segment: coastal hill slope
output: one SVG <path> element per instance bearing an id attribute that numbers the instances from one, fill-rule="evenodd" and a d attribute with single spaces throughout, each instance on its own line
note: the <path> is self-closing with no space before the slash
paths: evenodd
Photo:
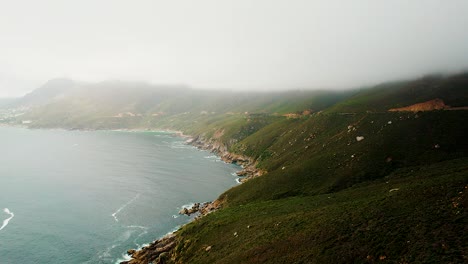
<path id="1" fill-rule="evenodd" d="M 468 81 L 468 73 L 447 77 L 435 75 L 428 76 L 415 80 L 395 82 L 384 83 L 368 89 L 363 89 L 352 97 L 335 105 L 327 110 L 329 112 L 360 112 L 364 111 L 375 112 L 384 112 L 391 108 L 398 108 L 439 98 L 452 107 L 458 107 L 465 106 L 468 99 L 468 95 L 466 92 L 466 84 Z"/>
<path id="2" fill-rule="evenodd" d="M 177 246 L 169 254 L 176 263 L 370 263 L 385 261 L 394 263 L 439 262 L 463 263 L 467 261 L 467 236 L 468 176 L 468 138 L 467 111 L 432 111 L 411 113 L 387 112 L 390 108 L 415 104 L 428 99 L 443 98 L 452 105 L 467 106 L 468 81 L 465 74 L 454 77 L 416 80 L 384 88 L 378 87 L 361 91 L 320 113 L 271 121 L 266 117 L 247 118 L 251 124 L 263 123 L 264 125 L 251 131 L 249 126 L 242 126 L 238 132 L 231 132 L 229 137 L 214 139 L 209 132 L 202 136 L 210 147 L 216 141 L 222 140 L 228 151 L 251 157 L 256 161 L 257 167 L 269 172 L 229 190 L 220 197 L 225 209 L 209 215 L 182 228 L 177 237 Z M 424 86 L 442 87 L 426 96 Z M 227 131 L 229 127 L 213 126 L 214 131 Z"/>
<path id="3" fill-rule="evenodd" d="M 134 258 L 130 263 L 375 263 L 462 263 L 468 261 L 468 225 L 468 110 L 449 111 L 391 112 L 391 108 L 401 108 L 439 98 L 449 105 L 457 107 L 468 106 L 468 73 L 451 76 L 432 76 L 414 80 L 382 84 L 374 87 L 343 92 L 299 91 L 276 93 L 230 93 L 202 92 L 183 87 L 179 90 L 168 89 L 165 93 L 149 87 L 115 104 L 104 104 L 105 100 L 115 100 L 110 95 L 111 89 L 98 95 L 80 92 L 32 109 L 10 122 L 32 121 L 31 127 L 59 127 L 71 129 L 108 129 L 127 128 L 180 130 L 193 137 L 193 144 L 222 156 L 228 161 L 241 163 L 255 171 L 246 175 L 247 181 L 223 193 L 215 203 L 219 209 L 183 227 L 167 240 L 159 241 L 144 249 L 132 253 Z"/>
<path id="4" fill-rule="evenodd" d="M 212 118 L 227 115 L 236 115 L 248 113 L 275 114 L 279 115 L 306 109 L 312 112 L 320 111 L 350 95 L 349 91 L 295 91 L 268 93 L 252 92 L 223 92 L 199 90 L 195 90 L 184 86 L 154 85 L 143 83 L 110 81 L 94 84 L 76 84 L 73 89 L 54 97 L 49 96 L 48 90 L 41 88 L 20 99 L 18 104 L 23 106 L 25 102 L 33 101 L 31 111 L 27 111 L 24 116 L 16 121 L 33 120 L 32 127 L 65 127 L 79 129 L 106 129 L 159 127 L 175 117 L 186 125 L 188 120 Z M 45 104 L 43 98 L 50 98 Z M 35 97 L 39 100 L 30 100 Z"/>

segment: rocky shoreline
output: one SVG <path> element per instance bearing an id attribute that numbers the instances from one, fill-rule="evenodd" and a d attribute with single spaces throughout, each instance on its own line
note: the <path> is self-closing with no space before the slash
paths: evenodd
<path id="1" fill-rule="evenodd" d="M 171 233 L 153 242 L 139 250 L 130 249 L 126 253 L 133 258 L 131 260 L 125 261 L 120 262 L 120 264 L 133 264 L 150 263 L 161 264 L 166 263 L 170 258 L 170 251 L 175 247 L 176 243 L 176 233 Z"/>
<path id="2" fill-rule="evenodd" d="M 263 175 L 266 171 L 257 168 L 257 164 L 255 160 L 249 157 L 242 155 L 232 153 L 228 151 L 226 146 L 222 143 L 215 139 L 206 139 L 202 136 L 195 137 L 191 137 L 185 142 L 200 149 L 209 151 L 219 156 L 223 161 L 227 163 L 236 164 L 242 167 L 242 170 L 238 171 L 236 174 L 241 177 L 240 182 L 244 182 L 256 177 Z"/>
<path id="3" fill-rule="evenodd" d="M 262 175 L 267 171 L 261 170 L 256 167 L 257 163 L 252 158 L 238 154 L 230 153 L 224 144 L 215 139 L 206 139 L 202 136 L 191 137 L 183 134 L 181 131 L 172 131 L 178 136 L 187 138 L 186 143 L 196 147 L 199 149 L 209 151 L 220 157 L 224 162 L 238 165 L 243 168 L 235 174 L 241 177 L 240 181 L 241 183 Z M 177 231 L 161 238 L 138 250 L 131 249 L 126 252 L 132 259 L 120 262 L 120 264 L 145 264 L 150 263 L 161 264 L 168 263 L 174 260 L 174 255 L 172 251 L 177 244 Z M 184 214 L 189 216 L 193 214 L 197 214 L 195 220 L 221 208 L 223 203 L 220 198 L 210 202 L 196 203 L 191 208 L 182 208 L 178 214 Z"/>

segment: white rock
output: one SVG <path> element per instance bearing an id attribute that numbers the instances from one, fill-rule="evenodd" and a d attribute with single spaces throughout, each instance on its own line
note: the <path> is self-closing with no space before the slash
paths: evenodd
<path id="1" fill-rule="evenodd" d="M 363 140 L 364 138 L 364 136 L 357 136 L 356 139 L 358 142 Z"/>

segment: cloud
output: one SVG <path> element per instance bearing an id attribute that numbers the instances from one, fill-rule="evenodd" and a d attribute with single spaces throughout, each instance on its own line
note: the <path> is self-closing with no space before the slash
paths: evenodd
<path id="1" fill-rule="evenodd" d="M 161 83 L 185 83 L 196 87 L 215 89 L 272 89 L 350 87 L 401 78 L 407 78 L 438 71 L 457 71 L 468 68 L 468 35 L 464 27 L 468 22 L 468 2 L 460 0 L 448 1 L 423 0 L 415 1 L 378 1 L 366 0 L 348 2 L 338 1 L 262 1 L 213 1 L 93 1 L 87 0 L 72 2 L 45 0 L 40 2 L 10 1 L 3 4 L 0 12 L 1 56 L 0 69 L 0 94 L 20 94 L 27 88 L 32 89 L 49 79 L 64 76 L 85 81 L 99 81 L 108 79 L 139 80 Z M 9 79 L 3 75 L 15 75 Z"/>

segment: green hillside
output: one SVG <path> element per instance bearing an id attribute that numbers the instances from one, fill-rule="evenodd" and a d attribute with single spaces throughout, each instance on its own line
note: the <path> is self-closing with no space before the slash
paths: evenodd
<path id="1" fill-rule="evenodd" d="M 467 225 L 468 159 L 465 158 L 438 163 L 425 167 L 412 167 L 398 170 L 388 175 L 384 179 L 358 185 L 342 191 L 319 195 L 305 196 L 296 196 L 280 199 L 250 202 L 242 206 L 232 206 L 209 215 L 184 227 L 179 233 L 178 244 L 174 251 L 173 255 L 178 263 L 374 263 L 378 262 L 399 263 L 466 263 L 466 235 L 468 231 Z M 206 251 L 207 246 L 211 246 L 211 250 Z"/>
<path id="2" fill-rule="evenodd" d="M 466 92 L 468 79 L 468 73 L 448 77 L 438 76 L 429 76 L 416 80 L 386 83 L 370 88 L 361 90 L 349 99 L 339 103 L 327 110 L 327 112 L 360 112 L 364 111 L 379 112 L 384 112 L 391 108 L 401 107 L 438 98 L 443 99 L 446 104 L 453 106 L 465 106 L 468 99 L 468 93 Z"/>
<path id="3" fill-rule="evenodd" d="M 224 193 L 220 198 L 224 203 L 224 209 L 209 215 L 184 227 L 178 234 L 178 244 L 171 254 L 172 260 L 178 263 L 373 263 L 378 262 L 401 263 L 462 263 L 468 261 L 468 215 L 466 209 L 468 205 L 468 140 L 466 136 L 468 132 L 468 111 L 435 111 L 415 113 L 404 112 L 390 113 L 384 111 L 391 107 L 408 105 L 435 98 L 442 98 L 452 105 L 467 106 L 468 80 L 462 75 L 446 79 L 433 79 L 443 87 L 425 94 L 424 83 L 432 87 L 433 82 L 426 79 L 382 86 L 360 92 L 320 113 L 295 119 L 280 119 L 269 123 L 229 146 L 232 152 L 248 155 L 257 159 L 259 167 L 268 171 L 266 175 L 251 180 Z M 360 142 L 356 137 L 364 137 Z"/>
<path id="4" fill-rule="evenodd" d="M 127 128 L 180 130 L 210 145 L 215 144 L 232 153 L 250 157 L 258 168 L 267 173 L 228 190 L 218 198 L 223 208 L 185 226 L 177 233 L 175 246 L 165 250 L 163 255 L 153 251 L 151 259 L 136 260 L 131 263 L 226 263 L 459 263 L 468 262 L 468 136 L 468 111 L 387 112 L 391 108 L 402 107 L 438 98 L 455 107 L 468 106 L 468 73 L 452 76 L 431 76 L 415 80 L 387 83 L 370 88 L 346 91 L 295 91 L 271 93 L 225 93 L 193 90 L 187 87 L 153 86 L 148 84 L 111 82 L 84 86 L 34 108 L 12 122 L 31 120 L 31 127 L 59 127 L 73 129 L 106 129 Z"/>
<path id="5" fill-rule="evenodd" d="M 111 82 L 91 85 L 86 85 L 64 95 L 59 99 L 50 100 L 48 104 L 41 104 L 33 108 L 18 120 L 34 120 L 33 127 L 66 127 L 78 129 L 106 129 L 129 128 L 155 128 L 167 126 L 178 126 L 185 127 L 197 120 L 203 122 L 228 116 L 252 113 L 274 114 L 278 115 L 306 110 L 313 112 L 322 110 L 349 96 L 351 92 L 319 91 L 295 91 L 271 93 L 224 93 L 211 91 L 195 90 L 184 87 L 163 87 L 144 84 L 122 83 Z"/>
<path id="6" fill-rule="evenodd" d="M 381 178 L 399 168 L 411 166 L 424 166 L 440 161 L 468 156 L 468 140 L 466 136 L 468 126 L 464 120 L 468 120 L 468 112 L 442 111 L 431 113 L 407 114 L 390 113 L 380 114 L 363 114 L 351 116 L 345 116 L 334 114 L 313 116 L 305 120 L 285 120 L 280 125 L 275 123 L 265 127 L 233 146 L 234 150 L 243 149 L 242 153 L 258 158 L 260 167 L 269 171 L 268 176 L 257 178 L 227 192 L 230 202 L 243 203 L 256 199 L 275 199 L 288 196 L 327 193 L 344 189 L 358 183 Z M 365 137 L 360 143 L 355 138 L 359 136 Z"/>

